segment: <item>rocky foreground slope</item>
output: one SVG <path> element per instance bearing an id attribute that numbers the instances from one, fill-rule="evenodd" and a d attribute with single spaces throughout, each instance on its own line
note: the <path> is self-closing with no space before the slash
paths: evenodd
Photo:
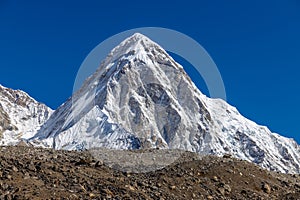
<path id="1" fill-rule="evenodd" d="M 300 197 L 300 175 L 289 175 L 270 172 L 248 162 L 235 159 L 228 156 L 222 158 L 213 156 L 200 157 L 196 154 L 192 153 L 180 153 L 180 159 L 172 164 L 162 169 L 145 173 L 133 173 L 116 170 L 105 165 L 105 161 L 96 159 L 90 155 L 90 152 L 59 151 L 19 146 L 20 147 L 0 147 L 0 199 L 296 199 Z M 156 150 L 150 150 L 155 153 Z M 168 150 L 170 154 L 172 150 Z"/>

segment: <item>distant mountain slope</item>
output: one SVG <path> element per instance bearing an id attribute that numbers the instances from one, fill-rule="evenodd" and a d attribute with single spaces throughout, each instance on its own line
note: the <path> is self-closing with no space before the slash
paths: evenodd
<path id="1" fill-rule="evenodd" d="M 0 145 L 14 145 L 18 143 L 22 138 L 27 139 L 31 137 L 36 134 L 41 125 L 49 118 L 53 111 L 45 105 L 40 103 L 36 101 L 23 91 L 18 90 L 14 90 L 4 87 L 0 85 Z"/>
<path id="2" fill-rule="evenodd" d="M 93 147 L 104 147 L 120 149 L 159 148 L 182 149 L 199 153 L 216 155 L 231 154 L 238 158 L 244 159 L 258 164 L 268 169 L 292 173 L 299 173 L 300 157 L 300 148 L 295 141 L 271 132 L 268 128 L 258 125 L 242 116 L 236 109 L 220 99 L 211 99 L 202 94 L 196 87 L 182 67 L 171 58 L 160 46 L 141 34 L 134 34 L 115 48 L 111 52 L 92 76 L 87 79 L 81 89 L 59 108 L 55 112 L 36 135 L 29 140 L 32 144 L 59 149 L 89 149 Z"/>

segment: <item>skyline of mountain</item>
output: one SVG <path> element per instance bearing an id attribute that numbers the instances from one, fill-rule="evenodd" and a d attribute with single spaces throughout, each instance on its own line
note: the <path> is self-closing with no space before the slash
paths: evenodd
<path id="1" fill-rule="evenodd" d="M 111 36 L 130 29 L 151 26 L 169 28 L 186 34 L 202 45 L 214 60 L 223 78 L 227 92 L 228 102 L 237 107 L 244 116 L 266 126 L 271 127 L 273 132 L 279 132 L 288 137 L 293 137 L 300 143 L 300 128 L 298 124 L 298 115 L 300 108 L 298 104 L 300 100 L 298 78 L 300 62 L 299 56 L 300 48 L 300 20 L 299 3 L 295 1 L 275 1 L 271 3 L 266 1 L 240 2 L 228 2 L 194 1 L 186 2 L 154 1 L 146 6 L 136 2 L 119 2 L 115 7 L 115 2 L 105 1 L 78 2 L 64 1 L 17 2 L 4 0 L 0 3 L 1 45 L 0 49 L 1 61 L 1 68 L 0 79 L 2 84 L 10 88 L 23 90 L 40 101 L 55 109 L 71 95 L 77 71 L 84 59 L 94 47 Z M 201 76 L 192 77 L 194 82 L 201 80 Z"/>
<path id="2" fill-rule="evenodd" d="M 90 149 L 96 147 L 105 147 L 115 149 L 161 148 L 182 149 L 203 154 L 223 155 L 228 153 L 236 157 L 250 161 L 272 170 L 278 170 L 282 172 L 299 172 L 300 149 L 295 141 L 271 132 L 267 127 L 260 126 L 242 116 L 236 109 L 220 99 L 212 99 L 205 96 L 199 91 L 181 65 L 175 62 L 163 48 L 143 35 L 137 33 L 126 39 L 112 50 L 93 75 L 88 78 L 80 89 L 67 101 L 58 108 L 33 138 L 29 139 L 30 144 L 58 149 L 77 150 Z"/>

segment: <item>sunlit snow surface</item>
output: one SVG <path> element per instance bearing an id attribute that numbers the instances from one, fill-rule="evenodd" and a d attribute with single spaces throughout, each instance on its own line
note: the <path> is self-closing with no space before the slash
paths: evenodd
<path id="1" fill-rule="evenodd" d="M 213 154 L 218 155 L 231 154 L 238 158 L 254 162 L 268 169 L 292 173 L 299 173 L 300 150 L 295 141 L 270 132 L 268 128 L 261 126 L 243 117 L 236 109 L 220 99 L 210 99 L 199 91 L 180 65 L 173 60 L 160 46 L 141 34 L 135 34 L 113 49 L 94 74 L 86 80 L 81 89 L 59 108 L 55 112 L 37 134 L 29 140 L 33 145 L 60 149 L 75 150 L 90 149 L 96 147 L 106 147 L 116 149 L 166 148 L 187 150 L 204 154 Z"/>
<path id="2" fill-rule="evenodd" d="M 0 85 L 0 117 L 1 121 L 0 132 L 0 145 L 14 145 L 18 143 L 23 139 L 28 139 L 34 136 L 40 128 L 43 123 L 49 118 L 53 111 L 49 108 L 43 104 L 39 103 L 32 98 L 24 92 L 19 90 L 13 90 Z"/>

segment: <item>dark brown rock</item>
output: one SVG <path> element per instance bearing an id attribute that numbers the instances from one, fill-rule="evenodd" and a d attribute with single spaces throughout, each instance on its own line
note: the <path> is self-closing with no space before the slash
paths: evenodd
<path id="1" fill-rule="evenodd" d="M 177 161 L 162 169 L 145 173 L 122 172 L 108 166 L 101 160 L 94 159 L 89 152 L 58 151 L 28 147 L 22 147 L 0 147 L 0 200 L 5 199 L 104 199 L 298 199 L 300 192 L 300 179 L 299 175 L 291 175 L 269 172 L 250 163 L 232 158 L 223 158 L 211 156 L 207 156 L 201 158 L 192 153 L 183 153 L 181 157 Z M 153 152 L 160 150 L 151 150 Z"/>

